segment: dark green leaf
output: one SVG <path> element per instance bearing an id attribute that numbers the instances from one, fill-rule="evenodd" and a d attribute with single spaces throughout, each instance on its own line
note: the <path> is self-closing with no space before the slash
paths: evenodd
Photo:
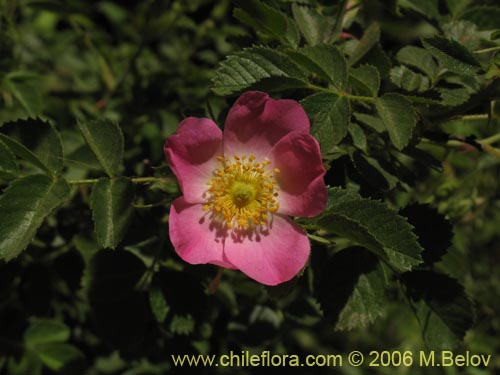
<path id="1" fill-rule="evenodd" d="M 412 46 L 407 46 L 398 51 L 396 57 L 399 62 L 406 65 L 416 68 L 427 75 L 431 80 L 434 80 L 438 73 L 439 69 L 437 64 L 432 56 L 429 51 L 423 48 Z"/>
<path id="2" fill-rule="evenodd" d="M 84 356 L 78 348 L 72 345 L 64 343 L 52 343 L 50 344 L 41 345 L 36 347 L 36 353 L 42 362 L 50 369 L 56 371 L 60 371 L 73 365 L 74 363 L 83 361 Z"/>
<path id="3" fill-rule="evenodd" d="M 451 89 L 447 88 L 439 88 L 438 91 L 442 99 L 442 105 L 451 106 L 457 106 L 464 103 L 469 99 L 470 95 L 467 89 L 463 88 L 455 88 Z"/>
<path id="4" fill-rule="evenodd" d="M 370 96 L 374 97 L 377 96 L 380 85 L 380 76 L 379 72 L 375 67 L 368 65 L 363 65 L 356 68 L 351 69 L 349 75 L 349 81 L 352 87 L 357 94 L 364 96 Z"/>
<path id="5" fill-rule="evenodd" d="M 40 114 L 42 106 L 42 97 L 39 89 L 40 85 L 40 76 L 27 72 L 11 72 L 4 77 L 3 83 L 18 101 L 29 116 L 34 117 Z"/>
<path id="6" fill-rule="evenodd" d="M 391 69 L 390 73 L 391 81 L 397 86 L 408 92 L 422 92 L 428 90 L 430 87 L 430 83 L 427 77 L 415 72 L 404 66 L 398 66 Z"/>
<path id="7" fill-rule="evenodd" d="M 307 47 L 291 52 L 290 54 L 294 60 L 308 70 L 319 75 L 319 76 L 335 86 L 337 88 L 343 90 L 347 88 L 347 67 L 345 59 L 342 53 L 337 48 L 325 45 L 319 45 L 321 46 Z"/>
<path id="8" fill-rule="evenodd" d="M 385 131 L 385 126 L 383 121 L 379 117 L 366 114 L 362 113 L 354 113 L 354 116 L 357 121 L 362 124 L 369 127 L 379 133 L 381 133 Z"/>
<path id="9" fill-rule="evenodd" d="M 394 188 L 398 182 L 397 178 L 385 170 L 376 159 L 369 156 L 367 156 L 360 152 L 354 152 L 352 156 L 353 161 L 355 166 L 368 183 L 378 189 L 390 190 Z"/>
<path id="10" fill-rule="evenodd" d="M 0 139 L 0 178 L 8 179 L 13 178 L 17 176 L 19 172 L 19 168 L 16 161 L 15 156 L 7 146 Z"/>
<path id="11" fill-rule="evenodd" d="M 7 260 L 7 261 L 15 257 L 28 246 L 45 217 L 54 209 L 60 205 L 69 197 L 70 191 L 68 184 L 62 179 L 54 180 L 44 175 L 31 175 L 15 181 L 8 187 L 0 198 L 0 249 L 0 258 Z"/>
<path id="12" fill-rule="evenodd" d="M 284 41 L 293 46 L 297 46 L 300 39 L 299 31 L 295 22 L 286 15 L 277 9 L 258 0 L 233 0 L 239 8 L 235 9 L 234 16 L 242 22 L 247 24 L 256 30 L 264 33 L 278 40 Z"/>
<path id="13" fill-rule="evenodd" d="M 402 217 L 381 202 L 363 198 L 351 191 L 340 189 L 330 189 L 328 205 L 318 224 L 369 249 L 377 255 L 391 263 L 393 267 L 399 270 L 408 270 L 422 262 L 421 254 L 422 249 L 418 242 L 410 224 Z"/>
<path id="14" fill-rule="evenodd" d="M 448 349 L 452 348 L 462 340 L 466 332 L 471 326 L 473 322 L 473 312 L 472 305 L 463 288 L 457 281 L 445 275 L 436 273 L 432 271 L 413 271 L 403 275 L 402 280 L 406 287 L 414 311 L 421 327 L 426 346 L 431 350 Z"/>
<path id="15" fill-rule="evenodd" d="M 95 185 L 92 192 L 91 201 L 91 206 L 97 239 L 101 247 L 106 248 L 115 248 L 122 239 L 126 232 L 133 216 L 134 209 L 132 205 L 135 194 L 135 188 L 132 182 L 127 178 L 122 177 L 115 179 L 101 178 Z"/>
<path id="16" fill-rule="evenodd" d="M 50 175 L 59 175 L 63 168 L 63 153 L 60 135 L 53 125 L 39 119 L 29 119 L 6 123 L 0 128 L 0 140 L 17 156 L 21 158 Z"/>
<path id="17" fill-rule="evenodd" d="M 116 123 L 106 119 L 102 120 L 96 120 L 77 123 L 85 139 L 88 144 L 106 173 L 111 177 L 115 177 L 118 173 L 122 163 L 124 148 L 124 141 L 123 134 L 120 128 Z"/>
<path id="18" fill-rule="evenodd" d="M 420 243 L 424 249 L 422 256 L 426 264 L 431 264 L 436 262 L 441 259 L 451 245 L 451 241 L 453 236 L 453 231 L 451 223 L 441 214 L 434 208 L 428 205 L 418 204 L 412 204 L 399 211 L 399 214 L 407 218 L 409 223 L 415 228 L 414 230 L 418 237 Z"/>
<path id="19" fill-rule="evenodd" d="M 59 342 L 64 342 L 69 338 L 70 334 L 69 328 L 64 324 L 58 321 L 54 320 L 45 319 L 41 319 L 33 322 L 25 332 L 24 335 L 24 340 L 26 345 L 32 347 L 36 345 L 48 343 Z"/>
<path id="20" fill-rule="evenodd" d="M 323 154 L 327 153 L 346 136 L 348 127 L 350 120 L 350 108 L 348 100 L 344 97 L 340 97 L 329 93 L 318 93 L 305 98 L 301 102 L 312 123 L 311 134 L 317 138 L 320 144 Z"/>
<path id="21" fill-rule="evenodd" d="M 279 77 L 273 84 L 280 85 L 281 81 L 287 78 L 293 81 L 294 85 L 298 87 L 306 85 L 307 77 L 305 73 L 286 55 L 280 52 L 264 47 L 254 47 L 245 50 L 235 55 L 228 56 L 221 64 L 215 75 L 213 82 L 213 91 L 219 95 L 228 95 L 248 88 L 261 80 Z"/>
<path id="22" fill-rule="evenodd" d="M 366 30 L 355 49 L 353 51 L 348 62 L 350 66 L 354 66 L 358 62 L 379 42 L 380 36 L 380 26 L 376 23 L 372 23 Z"/>
<path id="23" fill-rule="evenodd" d="M 395 147 L 400 150 L 407 146 L 416 125 L 416 115 L 413 107 L 409 101 L 400 94 L 389 93 L 377 99 L 376 104 L 376 109 L 383 122 L 391 140 Z"/>
<path id="24" fill-rule="evenodd" d="M 440 17 L 438 0 L 406 0 L 402 5 L 409 8 L 414 10 L 427 17 L 431 19 L 437 19 Z"/>
<path id="25" fill-rule="evenodd" d="M 391 58 L 387 54 L 381 46 L 379 42 L 360 60 L 359 64 L 365 64 L 373 66 L 379 71 L 379 75 L 381 79 L 388 78 L 390 70 L 392 63 Z"/>
<path id="26" fill-rule="evenodd" d="M 482 30 L 494 30 L 499 27 L 500 11 L 500 7 L 496 6 L 477 6 L 475 7 L 471 7 L 467 9 L 462 13 L 461 18 L 472 22 L 478 26 Z"/>
<path id="27" fill-rule="evenodd" d="M 481 69 L 481 65 L 471 53 L 461 44 L 456 41 L 439 37 L 435 37 L 431 38 L 422 39 L 423 46 L 445 67 L 452 72 L 467 76 L 476 74 Z"/>
<path id="28" fill-rule="evenodd" d="M 328 22 L 326 18 L 322 16 L 313 8 L 312 8 L 294 3 L 292 6 L 292 12 L 299 29 L 304 37 L 308 44 L 313 46 L 325 42 L 327 38 L 324 31 L 328 31 Z"/>
<path id="29" fill-rule="evenodd" d="M 166 301 L 162 292 L 159 288 L 152 288 L 149 293 L 149 299 L 152 311 L 157 321 L 160 323 L 164 322 L 164 321 L 167 316 L 170 309 Z"/>
<path id="30" fill-rule="evenodd" d="M 351 122 L 348 127 L 348 131 L 353 141 L 354 146 L 364 151 L 368 150 L 367 149 L 367 141 L 366 136 L 363 130 L 358 124 Z"/>
<path id="31" fill-rule="evenodd" d="M 335 322 L 337 330 L 348 330 L 365 326 L 372 323 L 382 314 L 387 303 L 386 294 L 386 288 L 388 281 L 387 272 L 376 256 L 362 248 L 354 247 L 345 249 L 331 257 L 324 265 L 317 284 L 318 299 L 326 317 Z"/>

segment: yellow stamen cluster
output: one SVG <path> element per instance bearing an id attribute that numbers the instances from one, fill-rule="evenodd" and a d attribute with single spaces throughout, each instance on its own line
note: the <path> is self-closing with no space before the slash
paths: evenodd
<path id="1" fill-rule="evenodd" d="M 253 154 L 249 157 L 236 155 L 231 159 L 218 158 L 220 164 L 211 179 L 207 181 L 208 188 L 204 210 L 212 212 L 214 219 L 221 222 L 229 229 L 239 229 L 244 230 L 251 229 L 259 225 L 266 225 L 268 221 L 268 214 L 278 211 L 279 205 L 276 198 L 278 194 L 278 189 L 274 174 L 280 172 L 278 168 L 270 168 L 271 161 L 265 160 L 258 162 Z"/>

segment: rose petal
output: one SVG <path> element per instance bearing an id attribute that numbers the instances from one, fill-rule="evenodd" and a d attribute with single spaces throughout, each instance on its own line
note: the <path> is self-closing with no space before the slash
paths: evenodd
<path id="1" fill-rule="evenodd" d="M 224 153 L 226 157 L 234 155 L 255 155 L 263 158 L 269 153 L 274 144 L 291 131 L 297 131 L 309 134 L 310 124 L 307 115 L 299 103 L 293 100 L 273 100 L 268 94 L 256 91 L 244 93 L 239 97 L 229 112 L 226 121 L 224 131 Z"/>
<path id="2" fill-rule="evenodd" d="M 235 238 L 234 234 L 227 238 L 225 244 L 225 254 L 229 262 L 248 276 L 263 284 L 270 285 L 276 285 L 290 280 L 304 267 L 310 252 L 310 244 L 305 232 L 289 219 L 278 215 L 274 215 L 269 232 L 260 234 L 252 233 L 240 238 Z"/>
<path id="3" fill-rule="evenodd" d="M 224 255 L 223 248 L 223 244 L 225 236 L 225 231 L 221 228 L 213 224 L 209 218 L 209 214 L 203 209 L 201 204 L 193 204 L 186 202 L 183 196 L 175 200 L 171 206 L 169 221 L 169 229 L 170 239 L 178 255 L 185 261 L 191 264 L 204 264 L 208 263 L 217 265 L 227 268 L 235 268 L 227 259 Z"/>
<path id="4" fill-rule="evenodd" d="M 273 149 L 271 158 L 272 166 L 279 169 L 279 173 L 274 173 L 279 186 L 278 199 L 280 205 L 278 213 L 294 216 L 305 217 L 312 217 L 317 215 L 325 209 L 327 200 L 327 191 L 323 178 L 325 170 L 322 164 L 320 149 L 318 143 L 315 138 L 310 135 L 296 132 L 292 132 L 280 140 Z"/>
<path id="5" fill-rule="evenodd" d="M 179 125 L 177 133 L 168 137 L 164 146 L 164 152 L 174 173 L 177 177 L 186 201 L 193 203 L 199 203 L 203 202 L 203 194 L 207 188 L 206 182 L 212 177 L 212 172 L 217 168 L 218 162 L 217 157 L 222 155 L 222 132 L 212 120 L 204 118 L 196 118 L 190 117 L 182 121 Z"/>

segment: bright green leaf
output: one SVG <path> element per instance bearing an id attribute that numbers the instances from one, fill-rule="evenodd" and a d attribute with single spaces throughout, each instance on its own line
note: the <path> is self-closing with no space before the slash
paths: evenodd
<path id="1" fill-rule="evenodd" d="M 219 95 L 227 95 L 253 87 L 256 83 L 273 78 L 279 78 L 272 82 L 273 88 L 291 85 L 297 87 L 304 87 L 307 83 L 307 76 L 287 55 L 272 49 L 264 47 L 254 47 L 245 50 L 235 55 L 228 56 L 221 64 L 215 75 L 213 82 L 213 91 Z"/>
<path id="2" fill-rule="evenodd" d="M 422 262 L 421 252 L 423 250 L 419 244 L 410 224 L 401 216 L 381 202 L 363 198 L 351 191 L 340 189 L 330 189 L 327 208 L 318 221 L 319 225 L 341 236 L 346 237 L 358 244 L 369 249 L 381 258 L 390 262 L 395 269 L 402 270 L 409 270 Z"/>
<path id="3" fill-rule="evenodd" d="M 400 150 L 407 146 L 416 125 L 416 115 L 413 107 L 409 101 L 399 94 L 389 93 L 377 99 L 376 104 L 376 108 L 379 115 L 384 123 L 390 138 L 395 147 Z"/>
<path id="4" fill-rule="evenodd" d="M 36 345 L 41 344 L 56 342 L 64 342 L 69 338 L 70 334 L 69 328 L 64 324 L 58 321 L 54 320 L 45 319 L 41 319 L 33 322 L 24 333 L 24 338 L 25 344 L 31 347 Z"/>
<path id="5" fill-rule="evenodd" d="M 348 127 L 350 120 L 350 108 L 348 100 L 344 97 L 340 97 L 329 93 L 318 93 L 305 98 L 301 103 L 312 122 L 311 130 L 311 134 L 317 138 L 320 144 L 323 154 L 327 153 L 346 136 Z"/>
<path id="6" fill-rule="evenodd" d="M 471 302 L 465 293 L 464 288 L 455 280 L 445 275 L 429 271 L 413 271 L 403 275 L 402 280 L 407 289 L 407 293 L 414 312 L 420 323 L 426 346 L 431 350 L 451 349 L 461 341 L 473 322 L 473 311 Z"/>
<path id="7" fill-rule="evenodd" d="M 16 161 L 15 156 L 7 146 L 0 139 L 0 178 L 8 179 L 17 176 L 19 172 L 19 168 Z"/>
<path id="8" fill-rule="evenodd" d="M 133 216 L 133 208 L 132 204 L 134 199 L 135 191 L 133 183 L 127 178 L 123 177 L 115 179 L 101 178 L 95 185 L 92 192 L 91 201 L 91 205 L 97 239 L 102 248 L 115 248 L 122 239 L 126 232 Z"/>
<path id="9" fill-rule="evenodd" d="M 21 158 L 50 175 L 59 175 L 63 168 L 63 154 L 61 138 L 59 133 L 52 124 L 38 119 L 28 119 L 6 123 L 0 127 L 0 140 L 17 156 Z"/>
<path id="10" fill-rule="evenodd" d="M 350 66 L 354 66 L 358 62 L 379 42 L 380 36 L 380 26 L 376 23 L 372 23 L 366 30 L 359 42 L 353 51 L 348 62 Z"/>
<path id="11" fill-rule="evenodd" d="M 354 91 L 358 94 L 364 96 L 370 96 L 374 97 L 377 96 L 380 85 L 380 75 L 378 69 L 370 65 L 363 65 L 356 68 L 351 69 L 349 75 L 349 80 Z"/>
<path id="12" fill-rule="evenodd" d="M 96 120 L 92 121 L 78 122 L 78 125 L 85 139 L 88 144 L 108 176 L 113 177 L 117 175 L 122 163 L 124 148 L 124 141 L 123 134 L 120 128 L 116 123 L 106 119 L 102 120 Z"/>
<path id="13" fill-rule="evenodd" d="M 0 248 L 0 258 L 7 260 L 7 261 L 15 257 L 28 246 L 45 217 L 49 215 L 51 211 L 63 203 L 69 197 L 70 191 L 68 184 L 62 179 L 54 180 L 44 175 L 31 175 L 15 181 L 8 187 L 0 197 Z"/>
<path id="14" fill-rule="evenodd" d="M 423 46 L 445 67 L 452 72 L 462 75 L 468 76 L 476 74 L 481 69 L 481 65 L 466 47 L 454 40 L 437 37 L 427 38 L 422 40 Z"/>
<path id="15" fill-rule="evenodd" d="M 174 334 L 183 335 L 187 335 L 193 332 L 195 326 L 195 322 L 191 315 L 184 316 L 178 315 L 174 315 L 170 324 L 170 329 Z"/>
<path id="16" fill-rule="evenodd" d="M 306 47 L 299 50 L 291 52 L 290 54 L 294 60 L 308 70 L 317 74 L 324 79 L 332 84 L 337 88 L 343 90 L 347 88 L 347 67 L 345 59 L 342 53 L 337 48 L 325 45 L 320 45 L 312 47 Z"/>
<path id="17" fill-rule="evenodd" d="M 433 81 L 437 75 L 439 71 L 439 67 L 430 53 L 426 49 L 414 46 L 407 46 L 399 50 L 396 56 L 397 59 L 400 63 L 416 68 L 427 75 Z"/>
<path id="18" fill-rule="evenodd" d="M 391 81 L 397 86 L 408 92 L 422 92 L 428 90 L 430 87 L 430 83 L 428 78 L 418 73 L 414 72 L 405 66 L 398 66 L 391 69 L 390 74 Z"/>

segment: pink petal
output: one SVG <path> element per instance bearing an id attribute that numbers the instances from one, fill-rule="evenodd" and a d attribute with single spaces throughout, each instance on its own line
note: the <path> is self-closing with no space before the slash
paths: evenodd
<path id="1" fill-rule="evenodd" d="M 225 244 L 225 253 L 230 263 L 250 277 L 263 284 L 274 285 L 288 281 L 301 271 L 305 265 L 310 252 L 310 244 L 305 232 L 288 218 L 278 215 L 274 215 L 269 232 L 258 234 L 254 233 L 235 239 L 234 234 L 227 238 Z"/>
<path id="2" fill-rule="evenodd" d="M 212 176 L 212 172 L 217 168 L 218 162 L 217 157 L 222 155 L 222 132 L 212 120 L 204 118 L 195 118 L 191 117 L 185 119 L 180 123 L 176 134 L 168 137 L 164 146 L 164 151 L 171 168 L 177 177 L 184 196 L 187 202 L 195 203 L 199 203 L 203 202 L 203 194 L 207 187 L 206 183 Z"/>
<path id="3" fill-rule="evenodd" d="M 275 176 L 279 186 L 278 199 L 280 204 L 279 213 L 293 216 L 306 217 L 312 217 L 317 215 L 325 209 L 327 200 L 327 191 L 323 178 L 325 170 L 322 164 L 320 149 L 318 143 L 315 138 L 310 135 L 297 132 L 292 132 L 278 142 L 273 149 L 271 158 L 272 166 L 280 170 Z"/>
<path id="4" fill-rule="evenodd" d="M 201 204 L 193 204 L 187 203 L 183 196 L 175 200 L 171 206 L 169 221 L 169 231 L 170 239 L 178 255 L 185 261 L 191 264 L 204 264 L 208 263 L 217 265 L 227 268 L 235 268 L 227 259 L 224 255 L 223 248 L 223 244 L 226 232 L 223 228 L 218 227 L 212 223 L 207 212 L 203 210 Z"/>
<path id="5" fill-rule="evenodd" d="M 247 92 L 239 97 L 229 112 L 226 120 L 224 132 L 224 152 L 225 156 L 240 155 L 254 155 L 264 157 L 269 153 L 274 144 L 291 131 L 297 131 L 309 134 L 310 124 L 307 115 L 299 103 L 293 100 L 274 100 L 266 93 L 254 91 Z"/>

